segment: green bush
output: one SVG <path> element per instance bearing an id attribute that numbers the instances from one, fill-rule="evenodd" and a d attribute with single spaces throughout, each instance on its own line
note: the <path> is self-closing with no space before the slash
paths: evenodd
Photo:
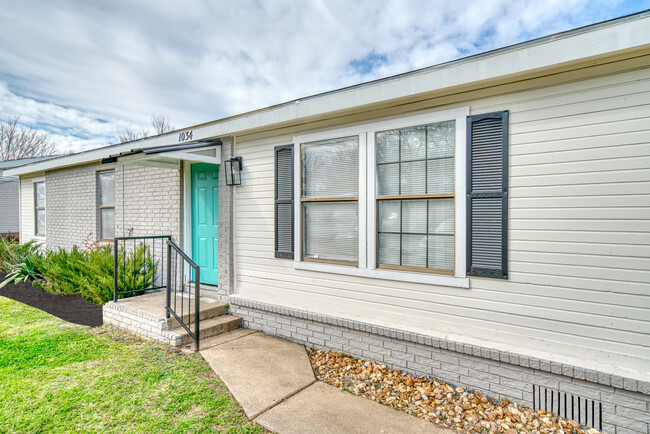
<path id="1" fill-rule="evenodd" d="M 14 282 L 29 280 L 49 292 L 63 294 L 71 294 L 80 293 L 86 300 L 99 304 L 105 303 L 113 298 L 113 274 L 114 260 L 111 246 L 99 246 L 87 251 L 79 250 L 76 245 L 69 251 L 61 249 L 39 253 L 37 243 L 13 244 L 0 244 L 0 266 L 10 274 L 2 285 Z M 153 285 L 157 269 L 157 263 L 151 254 L 149 247 L 142 243 L 133 251 L 119 250 L 118 257 L 118 287 L 138 291 L 130 295 L 144 294 L 144 289 Z"/>
<path id="2" fill-rule="evenodd" d="M 79 293 L 87 300 L 95 303 L 102 304 L 113 298 L 113 258 L 111 248 L 104 246 L 92 251 L 80 251 L 75 245 L 69 252 L 63 249 L 47 252 L 43 259 L 43 278 L 33 283 L 52 293 L 67 294 Z"/>

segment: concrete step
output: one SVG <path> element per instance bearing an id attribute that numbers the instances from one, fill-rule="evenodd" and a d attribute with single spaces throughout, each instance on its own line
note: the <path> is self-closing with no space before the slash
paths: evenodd
<path id="1" fill-rule="evenodd" d="M 226 304 L 220 303 L 218 302 L 206 303 L 202 301 L 200 305 L 200 310 L 199 317 L 201 321 L 220 316 L 227 314 L 228 309 Z M 194 323 L 195 313 L 192 305 L 192 314 L 186 314 L 181 318 L 185 324 Z M 170 319 L 170 328 L 173 329 L 181 326 L 180 325 L 179 322 L 172 315 Z"/>
<path id="2" fill-rule="evenodd" d="M 230 315 L 223 315 L 199 321 L 199 335 L 200 341 L 213 336 L 231 331 L 241 327 L 242 321 L 241 317 Z M 181 345 L 185 345 L 194 341 L 183 327 L 180 326 L 171 330 L 181 335 Z M 190 323 L 190 328 L 193 332 L 194 323 Z"/>
<path id="3" fill-rule="evenodd" d="M 258 333 L 257 331 L 249 329 L 243 328 L 239 328 L 232 331 L 225 333 L 213 336 L 205 339 L 201 339 L 200 346 L 201 351 L 220 345 L 222 345 L 251 334 Z"/>

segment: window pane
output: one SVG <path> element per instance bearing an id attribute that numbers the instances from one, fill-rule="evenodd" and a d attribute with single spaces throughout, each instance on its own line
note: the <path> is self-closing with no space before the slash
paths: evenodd
<path id="1" fill-rule="evenodd" d="M 427 243 L 427 235 L 402 235 L 402 266 L 419 267 L 426 268 Z"/>
<path id="2" fill-rule="evenodd" d="M 115 230 L 115 210 L 110 208 L 100 210 L 101 218 L 101 239 L 106 240 L 114 238 Z"/>
<path id="3" fill-rule="evenodd" d="M 43 182 L 36 182 L 38 183 L 34 183 L 35 193 L 35 205 L 38 207 L 44 207 L 45 205 L 45 183 Z"/>
<path id="4" fill-rule="evenodd" d="M 428 267 L 433 269 L 446 270 L 454 270 L 454 237 L 450 235 L 429 235 L 429 243 L 428 247 L 429 263 Z"/>
<path id="5" fill-rule="evenodd" d="M 358 206 L 356 202 L 313 202 L 304 204 L 304 257 L 308 258 L 357 262 L 358 258 Z"/>
<path id="6" fill-rule="evenodd" d="M 46 210 L 42 209 L 37 209 L 35 214 L 36 220 L 36 234 L 39 235 L 45 235 L 46 227 Z"/>
<path id="7" fill-rule="evenodd" d="M 399 135 L 399 130 L 393 130 L 389 131 L 385 131 L 376 133 L 376 157 L 377 163 L 399 162 L 399 148 L 400 144 Z"/>
<path id="8" fill-rule="evenodd" d="M 434 200 L 429 200 L 429 234 L 454 234 L 454 199 L 436 199 Z"/>
<path id="9" fill-rule="evenodd" d="M 426 127 L 414 127 L 412 128 L 407 128 L 400 130 L 401 161 L 418 160 L 426 159 L 425 151 L 426 152 Z"/>
<path id="10" fill-rule="evenodd" d="M 378 201 L 378 232 L 393 232 L 400 233 L 400 201 L 385 200 L 385 201 Z"/>
<path id="11" fill-rule="evenodd" d="M 114 172 L 105 172 L 99 174 L 100 192 L 100 206 L 113 206 L 114 204 L 115 193 L 114 190 Z"/>
<path id="12" fill-rule="evenodd" d="M 302 191 L 302 197 L 307 198 L 350 197 L 358 195 L 358 136 L 303 144 L 301 149 Z"/>
<path id="13" fill-rule="evenodd" d="M 425 161 L 419 161 L 421 162 L 403 163 L 401 165 L 401 194 L 422 194 L 426 193 L 426 184 Z"/>
<path id="14" fill-rule="evenodd" d="M 455 135 L 455 128 L 454 121 L 447 121 L 427 126 L 427 148 L 428 158 L 453 157 L 454 153 Z"/>
<path id="15" fill-rule="evenodd" d="M 400 234 L 378 234 L 378 263 L 388 265 L 400 265 Z"/>
<path id="16" fill-rule="evenodd" d="M 427 234 L 427 200 L 406 200 L 402 202 L 402 233 L 412 233 Z"/>
<path id="17" fill-rule="evenodd" d="M 455 120 L 376 133 L 377 159 L 377 196 L 388 196 L 454 193 L 455 189 Z M 378 201 L 377 233 L 378 245 L 378 263 L 444 270 L 454 270 L 454 199 L 421 199 Z"/>
<path id="18" fill-rule="evenodd" d="M 381 196 L 388 195 L 399 195 L 399 163 L 391 164 L 381 165 L 377 167 L 377 195 Z"/>
<path id="19" fill-rule="evenodd" d="M 454 193 L 454 158 L 443 158 L 445 159 L 430 160 L 427 162 L 428 166 L 427 170 L 428 174 L 427 185 L 427 193 L 431 194 L 442 193 Z"/>

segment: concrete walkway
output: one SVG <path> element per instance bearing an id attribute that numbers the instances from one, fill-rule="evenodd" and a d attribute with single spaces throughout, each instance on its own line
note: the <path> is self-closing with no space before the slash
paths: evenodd
<path id="1" fill-rule="evenodd" d="M 291 342 L 247 329 L 240 329 L 202 342 L 202 346 L 207 349 L 200 351 L 203 357 L 220 377 L 243 408 L 247 416 L 268 430 L 279 433 L 451 433 L 448 429 L 440 428 L 422 419 L 414 417 L 369 400 L 317 381 L 312 370 L 310 361 L 304 347 Z"/>

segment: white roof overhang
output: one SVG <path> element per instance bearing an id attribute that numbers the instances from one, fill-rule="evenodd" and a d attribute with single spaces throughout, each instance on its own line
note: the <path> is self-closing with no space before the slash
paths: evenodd
<path id="1" fill-rule="evenodd" d="M 640 13 L 568 31 L 434 66 L 345 88 L 186 128 L 177 131 L 124 144 L 110 146 L 8 170 L 6 175 L 18 175 L 86 163 L 103 159 L 109 154 L 128 152 L 137 144 L 140 149 L 178 144 L 183 132 L 192 132 L 192 137 L 198 140 L 223 138 L 253 131 L 261 131 L 325 119 L 369 107 L 397 104 L 422 96 L 439 94 L 446 90 L 479 88 L 490 83 L 514 81 L 521 77 L 572 68 L 599 59 L 650 51 L 650 10 Z"/>
<path id="2" fill-rule="evenodd" d="M 112 155 L 101 162 L 118 162 L 128 166 L 140 166 L 161 168 L 179 170 L 181 162 L 221 164 L 221 144 L 211 144 L 207 146 L 203 143 L 198 143 L 197 146 L 187 146 L 188 144 L 176 146 L 172 146 L 134 150 L 127 153 Z"/>

